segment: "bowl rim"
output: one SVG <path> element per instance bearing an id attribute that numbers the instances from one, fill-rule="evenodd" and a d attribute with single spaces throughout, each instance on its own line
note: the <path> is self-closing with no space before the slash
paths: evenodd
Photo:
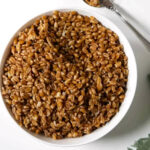
<path id="1" fill-rule="evenodd" d="M 9 113 L 10 118 L 11 118 L 16 125 L 20 128 L 19 124 L 17 122 L 14 118 L 11 111 L 7 106 L 3 99 L 1 91 L 2 89 L 2 79 L 3 69 L 5 62 L 5 61 L 8 56 L 10 52 L 10 47 L 14 38 L 19 34 L 17 33 L 30 25 L 37 19 L 44 15 L 51 15 L 54 10 L 63 11 L 76 11 L 80 14 L 89 16 L 93 16 L 97 18 L 102 24 L 113 31 L 115 29 L 117 31 L 114 31 L 118 35 L 121 43 L 125 41 L 129 50 L 125 51 L 126 56 L 128 52 L 128 66 L 129 72 L 127 86 L 128 90 L 127 88 L 126 94 L 130 95 L 130 97 L 126 95 L 124 101 L 121 105 L 118 113 L 107 123 L 102 127 L 99 128 L 95 130 L 89 134 L 81 137 L 64 139 L 58 140 L 53 140 L 49 138 L 42 136 L 42 137 L 33 133 L 22 127 L 21 127 L 24 132 L 31 137 L 35 139 L 39 142 L 39 141 L 48 145 L 61 146 L 77 146 L 85 144 L 90 143 L 101 138 L 107 134 L 117 126 L 124 117 L 129 109 L 133 100 L 135 93 L 137 85 L 137 67 L 135 57 L 131 46 L 129 42 L 126 37 L 119 28 L 119 27 L 115 25 L 112 21 L 105 16 L 101 14 L 99 14 L 96 11 L 91 13 L 90 9 L 71 7 L 60 7 L 62 8 L 52 9 L 48 12 L 42 13 L 31 19 L 18 29 L 9 41 L 5 49 L 1 59 L 0 70 L 0 98 L 5 106 L 5 108 Z M 129 63 L 130 61 L 130 67 L 132 63 L 132 70 L 129 69 Z M 105 24 L 109 23 L 111 27 L 113 25 L 113 29 L 107 25 L 104 24 L 107 23 Z M 120 36 L 123 40 L 122 42 L 120 38 Z M 128 88 L 129 89 L 131 90 L 129 92 Z M 68 142 L 72 141 L 71 143 Z M 126 45 L 122 45 L 125 46 L 127 46 Z M 61 144 L 58 143 L 62 142 L 61 143 Z"/>

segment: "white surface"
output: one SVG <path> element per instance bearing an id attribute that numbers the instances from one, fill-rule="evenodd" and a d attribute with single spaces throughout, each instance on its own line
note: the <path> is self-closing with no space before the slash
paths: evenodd
<path id="1" fill-rule="evenodd" d="M 101 139 L 97 141 L 90 144 L 76 147 L 63 148 L 59 147 L 48 146 L 37 142 L 30 138 L 25 134 L 21 134 L 23 133 L 21 129 L 16 129 L 16 125 L 10 120 L 10 116 L 6 113 L 0 99 L 0 150 L 25 150 L 29 149 L 36 150 L 64 150 L 78 150 L 76 149 L 85 150 L 89 150 L 93 149 L 97 150 L 101 149 L 106 150 L 126 150 L 128 146 L 134 143 L 134 141 L 141 137 L 145 137 L 150 131 L 150 116 L 149 118 L 150 110 L 150 86 L 147 81 L 146 77 L 150 70 L 150 53 L 148 53 L 146 49 L 150 49 L 150 47 L 145 47 L 142 43 L 128 27 L 124 24 L 121 21 L 116 15 L 106 9 L 102 9 L 98 12 L 105 15 L 113 21 L 117 25 L 120 27 L 130 42 L 135 54 L 137 60 L 138 68 L 138 86 L 134 100 L 132 105 L 129 111 L 126 116 L 120 124 L 110 133 Z M 77 5 L 77 6 L 88 7 L 80 0 L 32 0 L 21 1 L 19 0 L 6 0 L 4 1 L 0 0 L 0 17 L 1 21 L 0 28 L 0 58 L 11 36 L 15 33 L 17 29 L 30 19 L 44 12 L 66 5 L 66 7 L 72 5 L 72 6 Z M 147 5 L 150 5 L 150 1 L 146 0 L 142 0 L 142 6 L 150 15 L 150 11 Z M 127 11 L 139 20 L 140 17 L 137 12 L 131 9 Z M 132 0 L 132 7 L 131 6 L 128 8 L 135 8 L 140 0 Z M 127 1 L 131 1 L 129 0 L 121 0 L 118 2 Z M 144 20 L 148 23 L 147 27 L 150 25 L 147 21 L 147 19 Z M 91 7 L 91 11 L 94 11 L 95 9 Z M 147 13 L 144 15 L 148 17 Z M 141 18 L 144 19 L 143 15 Z M 144 2 L 146 3 L 144 6 Z"/>
<path id="2" fill-rule="evenodd" d="M 149 17 L 150 13 L 150 9 L 149 4 L 150 6 L 150 1 L 148 0 L 113 0 L 127 11 L 125 12 L 128 12 L 135 21 L 136 23 L 140 23 L 145 29 L 146 31 L 150 33 L 150 21 Z"/>

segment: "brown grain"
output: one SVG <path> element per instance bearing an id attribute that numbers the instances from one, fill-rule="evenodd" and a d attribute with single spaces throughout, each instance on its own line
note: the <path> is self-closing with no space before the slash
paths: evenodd
<path id="1" fill-rule="evenodd" d="M 100 0 L 84 0 L 88 5 L 96 7 L 100 7 Z"/>
<path id="2" fill-rule="evenodd" d="M 124 52 L 123 47 L 120 43 L 117 35 L 112 31 L 101 24 L 96 18 L 92 17 L 83 16 L 74 11 L 70 12 L 60 12 L 56 11 L 50 16 L 44 16 L 37 20 L 30 26 L 21 31 L 14 41 L 11 47 L 11 51 L 10 55 L 6 61 L 4 68 L 2 94 L 5 101 L 11 109 L 14 116 L 18 123 L 31 131 L 51 137 L 54 139 L 59 139 L 67 137 L 77 137 L 85 135 L 106 124 L 119 110 L 119 108 L 125 97 L 126 87 L 128 75 L 127 58 Z"/>

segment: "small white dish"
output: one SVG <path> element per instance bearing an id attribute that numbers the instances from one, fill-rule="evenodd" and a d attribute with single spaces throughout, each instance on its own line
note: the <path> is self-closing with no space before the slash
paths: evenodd
<path id="1" fill-rule="evenodd" d="M 108 133 L 119 124 L 119 123 L 123 118 L 127 112 L 133 100 L 136 89 L 137 81 L 137 70 L 136 63 L 132 48 L 131 47 L 128 41 L 124 35 L 117 26 L 105 17 L 95 12 L 92 12 L 88 10 L 72 8 L 68 8 L 66 9 L 58 9 L 56 10 L 63 11 L 67 11 L 74 10 L 83 15 L 92 16 L 96 17 L 102 24 L 116 33 L 119 37 L 121 43 L 124 47 L 124 50 L 128 58 L 128 65 L 129 73 L 127 87 L 126 95 L 124 101 L 120 107 L 119 111 L 107 124 L 100 128 L 87 135 L 81 137 L 75 138 L 69 138 L 58 140 L 54 140 L 50 138 L 41 135 L 37 135 L 31 132 L 30 132 L 24 128 L 21 128 L 24 130 L 21 132 L 24 132 L 28 134 L 30 138 L 38 139 L 37 140 L 49 145 L 50 144 L 57 146 L 75 146 L 89 143 L 98 139 L 102 137 Z M 40 15 L 32 19 L 20 28 L 15 34 L 9 42 L 6 48 L 3 56 L 1 61 L 0 72 L 0 87 L 2 87 L 2 78 L 4 63 L 10 52 L 10 47 L 13 41 L 14 37 L 16 37 L 19 31 L 21 31 L 25 28 L 31 25 L 35 20 L 43 15 L 51 15 L 53 11 L 48 12 Z M 3 101 L 7 110 L 18 127 L 19 129 L 20 127 L 18 124 L 14 119 L 10 109 L 6 106 L 5 102 Z M 2 96 L 1 94 L 0 99 L 3 100 Z"/>

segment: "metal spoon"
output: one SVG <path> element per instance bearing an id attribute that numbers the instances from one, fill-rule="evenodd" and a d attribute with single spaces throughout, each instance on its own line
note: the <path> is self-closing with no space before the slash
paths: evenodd
<path id="1" fill-rule="evenodd" d="M 115 12 L 123 21 L 125 23 L 137 33 L 139 37 L 141 37 L 144 41 L 145 42 L 148 44 L 150 44 L 150 34 L 148 33 L 143 29 L 141 29 L 143 28 L 139 26 L 141 25 L 136 24 L 136 27 L 134 27 L 129 19 L 127 21 L 127 19 L 123 13 L 124 12 L 122 12 L 117 9 L 118 5 L 116 4 L 111 0 L 100 0 L 100 5 L 101 7 L 105 7 Z"/>

